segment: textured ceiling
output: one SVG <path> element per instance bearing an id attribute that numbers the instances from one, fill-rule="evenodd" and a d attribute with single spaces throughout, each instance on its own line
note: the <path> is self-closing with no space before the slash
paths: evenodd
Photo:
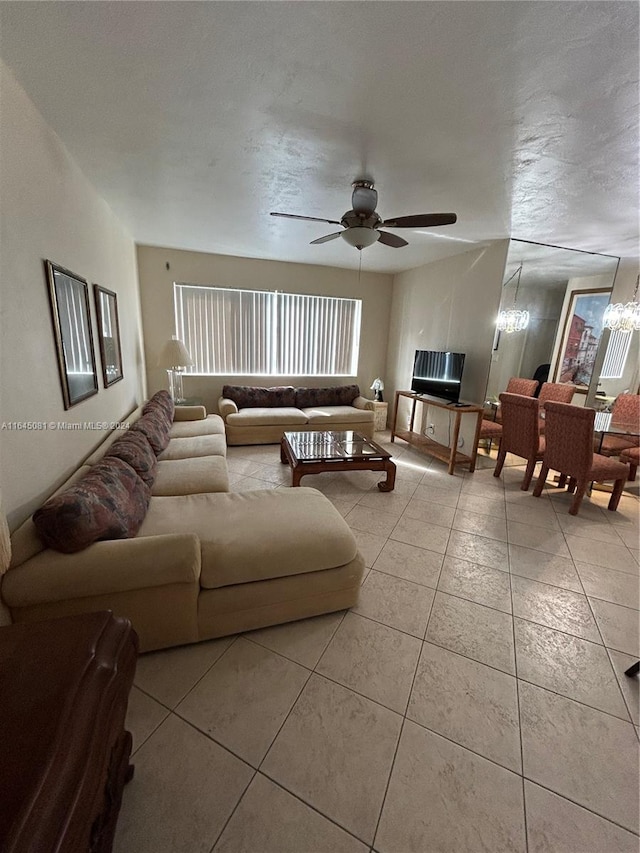
<path id="1" fill-rule="evenodd" d="M 362 251 L 363 268 L 391 273 L 472 248 L 475 243 L 508 236 L 624 256 L 638 255 L 638 4 L 626 2 L 293 2 L 1 2 L 0 54 L 87 175 L 138 242 L 219 253 L 346 267 L 358 266 L 358 252 L 340 239 L 317 247 L 307 245 L 335 227 L 269 217 L 270 210 L 338 219 L 350 206 L 350 181 L 363 175 L 375 179 L 382 218 L 434 211 L 456 211 L 458 224 L 430 231 L 396 230 L 411 243 L 399 250 L 376 244 Z"/>

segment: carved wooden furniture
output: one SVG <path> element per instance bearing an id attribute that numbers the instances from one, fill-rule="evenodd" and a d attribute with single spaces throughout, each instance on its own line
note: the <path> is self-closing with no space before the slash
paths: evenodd
<path id="1" fill-rule="evenodd" d="M 110 612 L 97 612 L 41 622 L 16 624 L 0 628 L 0 731 L 0 850 L 8 853 L 111 853 L 124 784 L 132 777 L 133 767 L 129 765 L 131 735 L 123 729 L 127 703 L 135 671 L 138 640 L 128 620 L 114 617 Z"/>
<path id="2" fill-rule="evenodd" d="M 420 395 L 410 391 L 396 391 L 391 438 L 392 443 L 397 436 L 426 454 L 448 463 L 448 473 L 453 475 L 456 465 L 468 465 L 470 473 L 475 470 L 478 443 L 482 424 L 483 408 L 477 405 L 461 403 L 457 404 L 448 402 L 425 395 Z M 416 408 L 418 401 L 426 408 L 430 406 L 447 410 L 455 415 L 453 434 L 450 446 L 444 445 L 414 430 L 414 425 L 416 421 Z M 476 430 L 470 455 L 460 453 L 457 449 L 461 422 L 463 414 L 476 414 Z M 412 401 L 411 413 L 408 430 L 397 429 L 398 405 L 400 397 L 406 397 Z"/>
<path id="3" fill-rule="evenodd" d="M 338 471 L 370 470 L 387 472 L 386 480 L 378 483 L 378 488 L 385 492 L 392 491 L 395 484 L 396 466 L 391 460 L 391 455 L 375 442 L 353 431 L 315 431 L 311 432 L 285 432 L 281 442 L 281 463 L 290 465 L 292 472 L 292 487 L 299 486 L 301 477 L 308 474 Z"/>

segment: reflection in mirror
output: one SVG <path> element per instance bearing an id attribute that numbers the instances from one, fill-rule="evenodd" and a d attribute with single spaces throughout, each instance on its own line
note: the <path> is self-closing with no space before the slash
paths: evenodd
<path id="1" fill-rule="evenodd" d="M 572 375 L 579 392 L 574 397 L 573 403 L 584 404 L 587 391 L 593 398 L 598 386 L 600 364 L 604 347 L 598 347 L 603 331 L 599 301 L 603 300 L 602 311 L 608 302 L 619 258 L 511 239 L 504 274 L 500 312 L 512 309 L 529 312 L 529 322 L 525 330 L 509 333 L 496 331 L 486 395 L 486 400 L 494 400 L 506 389 L 509 378 L 517 376 L 552 382 L 567 381 L 567 376 Z M 597 313 L 582 317 L 579 311 L 583 306 L 593 308 Z M 609 333 L 605 332 L 603 340 L 605 344 Z M 520 275 L 515 275 L 522 264 Z"/>

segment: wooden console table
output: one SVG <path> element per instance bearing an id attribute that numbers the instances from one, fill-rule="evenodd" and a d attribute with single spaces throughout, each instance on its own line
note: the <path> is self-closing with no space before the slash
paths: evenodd
<path id="1" fill-rule="evenodd" d="M 470 473 L 475 470 L 477 450 L 484 409 L 480 406 L 471 404 L 464 404 L 456 405 L 437 398 L 422 395 L 409 391 L 395 391 L 395 398 L 391 438 L 392 443 L 397 436 L 426 454 L 448 463 L 448 473 L 452 476 L 456 465 L 468 465 Z M 426 407 L 431 406 L 449 411 L 455 414 L 455 419 L 451 446 L 444 445 L 414 430 L 417 402 Z M 463 414 L 476 414 L 476 428 L 471 455 L 462 454 L 457 449 L 461 420 Z M 411 416 L 408 430 L 400 430 L 397 426 L 398 405 L 400 397 L 406 397 L 412 401 Z"/>
<path id="2" fill-rule="evenodd" d="M 110 612 L 98 612 L 35 623 L 20 623 L 0 628 L 0 731 L 0 850 L 6 853 L 110 853 L 124 785 L 131 777 L 134 769 L 129 764 L 131 737 L 123 725 L 137 658 L 138 638 L 127 619 L 114 617 Z"/>

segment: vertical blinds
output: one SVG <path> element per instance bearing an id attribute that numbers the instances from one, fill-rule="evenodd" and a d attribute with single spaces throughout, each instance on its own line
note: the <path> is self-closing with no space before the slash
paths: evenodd
<path id="1" fill-rule="evenodd" d="M 621 331 L 612 331 L 610 335 L 600 376 L 601 379 L 608 379 L 621 378 L 623 373 L 631 341 L 632 333 Z"/>
<path id="2" fill-rule="evenodd" d="M 71 374 L 85 374 L 93 372 L 93 360 L 86 319 L 86 292 L 83 284 L 55 271 L 54 276 L 56 287 L 56 297 L 60 306 L 59 312 L 61 337 L 63 342 L 64 356 L 67 372 Z M 65 286 L 61 286 L 62 281 Z"/>
<path id="3" fill-rule="evenodd" d="M 355 375 L 357 371 L 361 315 L 361 300 L 260 291 L 243 290 L 174 284 L 176 330 L 192 357 L 194 364 L 187 372 L 199 374 L 248 375 L 322 375 L 326 376 Z"/>

